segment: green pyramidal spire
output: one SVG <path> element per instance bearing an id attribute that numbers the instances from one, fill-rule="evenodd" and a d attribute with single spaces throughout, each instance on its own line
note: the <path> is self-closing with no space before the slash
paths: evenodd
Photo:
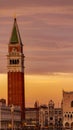
<path id="1" fill-rule="evenodd" d="M 21 39 L 18 27 L 17 22 L 15 17 L 14 19 L 14 23 L 12 32 L 10 40 L 10 43 L 13 44 L 20 43 L 21 45 L 21 42 L 22 44 Z"/>

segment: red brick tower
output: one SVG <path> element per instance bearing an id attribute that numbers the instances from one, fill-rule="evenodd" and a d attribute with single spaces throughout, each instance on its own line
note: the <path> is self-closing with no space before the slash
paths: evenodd
<path id="1" fill-rule="evenodd" d="M 25 105 L 25 95 L 24 91 L 25 93 L 24 86 L 24 57 L 23 50 L 23 46 L 20 35 L 18 27 L 16 17 L 14 20 L 13 28 L 9 44 L 8 45 L 8 57 L 7 55 L 8 61 L 8 105 L 17 105 L 21 107 L 22 115 L 22 121 L 25 117 L 24 111 Z"/>

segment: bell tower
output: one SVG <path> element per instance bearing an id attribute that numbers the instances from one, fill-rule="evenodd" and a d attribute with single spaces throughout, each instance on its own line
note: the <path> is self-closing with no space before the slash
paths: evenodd
<path id="1" fill-rule="evenodd" d="M 14 18 L 14 22 L 12 31 L 10 39 L 8 46 L 8 53 L 7 58 L 8 64 L 7 62 L 8 66 L 7 64 L 8 74 L 8 105 L 17 105 L 21 107 L 21 113 L 22 121 L 25 117 L 25 113 L 24 115 L 25 111 L 24 113 L 25 109 L 25 96 L 24 81 L 24 57 L 23 50 L 23 46 L 20 35 L 18 27 L 16 18 Z"/>

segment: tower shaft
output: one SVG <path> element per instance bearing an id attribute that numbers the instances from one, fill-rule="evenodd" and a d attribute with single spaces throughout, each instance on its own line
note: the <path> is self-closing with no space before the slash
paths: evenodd
<path id="1" fill-rule="evenodd" d="M 18 106 L 22 107 L 21 108 L 21 116 L 23 121 L 25 118 L 25 94 L 24 79 L 24 60 L 23 47 L 19 31 L 16 19 L 14 19 L 14 23 L 12 32 L 9 44 L 8 45 L 8 53 L 7 57 L 8 61 L 8 105 L 13 105 L 11 104 Z"/>

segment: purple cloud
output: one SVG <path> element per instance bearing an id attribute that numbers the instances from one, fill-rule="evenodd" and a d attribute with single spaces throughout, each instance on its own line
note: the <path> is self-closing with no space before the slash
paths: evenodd
<path id="1" fill-rule="evenodd" d="M 1 0 L 3 1 L 0 1 L 0 10 L 1 8 L 0 17 L 0 64 L 0 72 L 3 73 L 7 71 L 7 63 L 6 58 L 8 46 L 9 41 L 12 28 L 13 24 L 13 19 L 11 18 L 14 12 L 18 13 L 17 14 L 17 19 L 21 36 L 24 46 L 24 53 L 26 57 L 25 60 L 25 70 L 26 74 L 46 74 L 56 72 L 64 72 L 68 73 L 69 72 L 73 72 L 73 9 L 72 11 L 73 0 L 69 1 L 70 0 L 50 0 L 52 1 L 46 0 L 42 0 L 38 1 L 34 0 L 28 1 L 25 0 L 11 1 L 6 0 L 4 3 L 5 0 Z"/>

